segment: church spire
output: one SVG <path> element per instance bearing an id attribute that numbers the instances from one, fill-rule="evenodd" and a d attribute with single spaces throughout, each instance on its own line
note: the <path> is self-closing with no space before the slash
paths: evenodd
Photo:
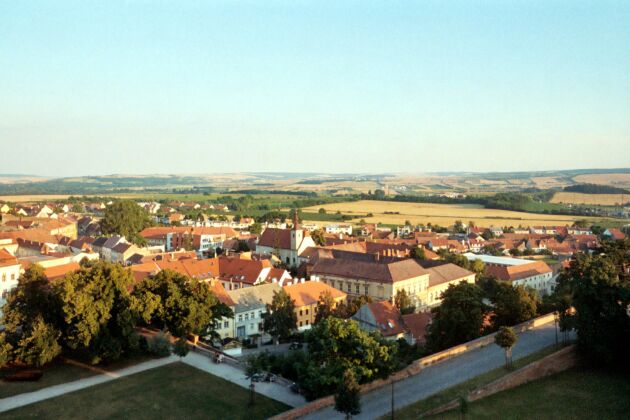
<path id="1" fill-rule="evenodd" d="M 298 213 L 298 209 L 296 208 L 294 212 L 293 219 L 293 230 L 295 230 L 299 229 L 299 222 Z"/>

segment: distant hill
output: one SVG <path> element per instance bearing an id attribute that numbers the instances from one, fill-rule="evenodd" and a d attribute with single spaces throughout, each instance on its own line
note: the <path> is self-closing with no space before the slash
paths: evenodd
<path id="1" fill-rule="evenodd" d="M 625 194 L 630 193 L 628 190 L 621 188 L 608 185 L 594 184 L 579 184 L 575 185 L 567 186 L 562 189 L 567 192 L 572 192 L 590 194 Z"/>

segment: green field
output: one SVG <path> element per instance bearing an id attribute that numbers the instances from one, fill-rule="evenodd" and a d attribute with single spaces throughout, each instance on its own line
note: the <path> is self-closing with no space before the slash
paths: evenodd
<path id="1" fill-rule="evenodd" d="M 67 363 L 57 360 L 45 366 L 43 369 L 44 374 L 41 379 L 35 382 L 10 382 L 0 381 L 0 398 L 4 398 L 22 393 L 31 392 L 44 388 L 59 384 L 73 381 L 96 375 L 104 371 L 114 371 L 155 358 L 148 355 L 140 355 L 121 360 L 107 365 L 96 365 L 92 369 Z M 7 367 L 0 372 L 0 377 L 11 373 L 15 370 Z"/>
<path id="2" fill-rule="evenodd" d="M 174 363 L 165 366 L 136 374 L 13 410 L 2 414 L 2 419 L 22 419 L 27 418 L 50 419 L 104 419 L 108 418 L 135 419 L 206 419 L 210 418 L 223 419 L 264 419 L 289 409 L 287 405 L 256 394 L 254 407 L 248 407 L 249 391 L 236 385 L 182 363 Z"/>
<path id="3" fill-rule="evenodd" d="M 499 393 L 473 403 L 468 406 L 467 419 L 569 419 L 628 419 L 630 415 L 630 378 L 620 373 L 581 368 L 576 368 Z M 436 419 L 461 419 L 459 410 L 454 410 L 431 418 Z"/>

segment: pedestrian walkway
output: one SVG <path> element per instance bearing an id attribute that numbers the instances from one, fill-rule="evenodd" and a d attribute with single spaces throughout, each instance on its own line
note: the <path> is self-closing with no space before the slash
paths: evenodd
<path id="1" fill-rule="evenodd" d="M 57 397 L 65 394 L 110 381 L 126 376 L 163 366 L 178 361 L 179 357 L 171 356 L 170 357 L 153 360 L 145 362 L 116 371 L 108 372 L 79 380 L 53 386 L 30 392 L 8 397 L 0 400 L 0 413 L 16 408 L 31 404 L 48 399 Z"/>
<path id="2" fill-rule="evenodd" d="M 207 356 L 195 352 L 191 352 L 186 356 L 181 361 L 189 365 L 248 389 L 250 385 L 250 380 L 246 378 L 245 373 L 240 369 L 225 363 L 216 364 Z M 260 382 L 255 384 L 255 392 L 284 403 L 292 407 L 297 407 L 305 404 L 306 402 L 303 396 L 293 393 L 288 387 L 275 383 Z"/>

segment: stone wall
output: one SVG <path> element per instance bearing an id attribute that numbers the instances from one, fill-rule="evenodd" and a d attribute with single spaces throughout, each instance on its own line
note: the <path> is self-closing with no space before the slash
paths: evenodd
<path id="1" fill-rule="evenodd" d="M 561 350 L 529 364 L 486 385 L 470 392 L 465 398 L 470 402 L 475 401 L 486 397 L 550 375 L 564 371 L 576 365 L 578 360 L 574 344 Z M 430 416 L 452 410 L 459 407 L 460 403 L 459 399 L 455 399 L 447 403 L 432 410 L 423 413 L 423 417 Z"/>
<path id="2" fill-rule="evenodd" d="M 361 386 L 361 393 L 364 394 L 385 386 L 389 386 L 393 380 L 395 382 L 420 373 L 424 367 L 456 356 L 468 351 L 494 343 L 494 333 L 488 335 L 417 360 L 404 369 L 392 375 L 386 380 L 376 380 Z M 317 411 L 334 404 L 334 400 L 333 396 L 328 396 L 313 401 L 305 405 L 285 412 L 271 418 L 273 420 L 286 420 L 295 419 Z M 514 331 L 517 333 L 523 332 L 554 321 L 554 314 L 548 314 L 531 320 L 513 327 Z"/>

